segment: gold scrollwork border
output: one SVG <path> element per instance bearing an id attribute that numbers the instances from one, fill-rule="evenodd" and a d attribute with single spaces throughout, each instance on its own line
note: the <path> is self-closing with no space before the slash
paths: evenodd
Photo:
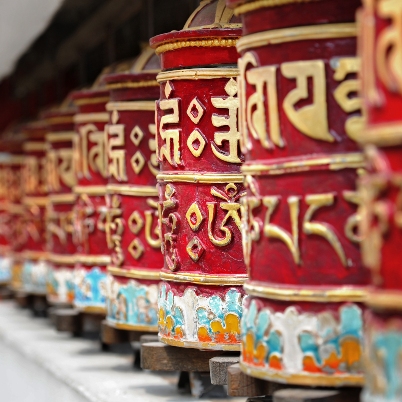
<path id="1" fill-rule="evenodd" d="M 105 266 L 109 265 L 111 261 L 111 257 L 110 256 L 102 255 L 88 255 L 76 254 L 74 257 L 76 263 L 80 263 L 86 265 L 98 265 Z"/>
<path id="2" fill-rule="evenodd" d="M 244 177 L 240 174 L 213 174 L 185 173 L 180 174 L 157 174 L 157 180 L 167 182 L 176 182 L 199 183 L 229 183 L 227 182 L 236 183 L 243 183 Z"/>
<path id="3" fill-rule="evenodd" d="M 64 142 L 73 141 L 77 134 L 75 132 L 71 131 L 68 131 L 64 132 L 51 132 L 46 135 L 46 141 L 50 142 L 51 143 L 60 142 Z"/>
<path id="4" fill-rule="evenodd" d="M 107 84 L 107 88 L 110 89 L 118 89 L 123 88 L 121 89 L 129 88 L 133 88 L 154 87 L 158 87 L 159 85 L 157 81 L 155 80 L 148 80 L 150 81 L 130 82 L 125 82 L 113 83 Z"/>
<path id="5" fill-rule="evenodd" d="M 256 0 L 256 1 L 243 4 L 240 5 L 235 8 L 234 13 L 236 16 L 250 12 L 254 11 L 261 8 L 267 8 L 281 6 L 290 4 L 303 3 L 307 3 L 315 1 L 320 1 L 318 0 Z"/>
<path id="6" fill-rule="evenodd" d="M 241 171 L 245 174 L 262 175 L 260 174 L 277 175 L 291 173 L 295 173 L 309 170 L 314 167 L 324 166 L 328 166 L 330 170 L 337 170 L 351 168 L 356 169 L 365 167 L 365 161 L 363 153 L 359 152 L 358 153 L 336 154 L 310 159 L 302 159 L 269 165 L 256 164 L 250 165 L 243 165 Z"/>
<path id="7" fill-rule="evenodd" d="M 78 99 L 74 100 L 74 104 L 75 104 L 78 106 L 87 105 L 92 104 L 105 103 L 108 101 L 109 101 L 109 97 L 95 97 L 93 98 L 88 98 Z"/>
<path id="8" fill-rule="evenodd" d="M 155 51 L 158 55 L 166 52 L 188 47 L 233 47 L 237 44 L 238 38 L 226 38 L 216 37 L 214 38 L 196 39 L 192 39 L 180 41 L 169 42 L 161 45 L 157 47 Z"/>
<path id="9" fill-rule="evenodd" d="M 157 78 L 158 82 L 162 82 L 173 79 L 178 80 L 184 79 L 191 80 L 206 79 L 229 78 L 236 78 L 239 74 L 239 68 L 204 68 L 202 69 L 198 69 L 178 70 L 162 72 L 158 74 Z"/>
<path id="10" fill-rule="evenodd" d="M 135 279 L 154 280 L 160 281 L 160 270 L 154 271 L 142 269 L 124 269 L 113 266 L 107 266 L 107 272 L 113 276 L 117 276 Z"/>
<path id="11" fill-rule="evenodd" d="M 357 36 L 357 27 L 355 23 L 339 23 L 337 24 L 326 24 L 277 29 L 253 34 L 242 37 L 238 42 L 237 47 L 238 52 L 240 53 L 249 49 L 268 45 L 272 45 L 305 40 L 313 40 L 328 39 L 352 37 Z"/>
<path id="12" fill-rule="evenodd" d="M 74 266 L 76 261 L 75 255 L 65 255 L 49 253 L 48 255 L 48 259 L 50 262 L 62 265 L 69 265 Z"/>
<path id="13" fill-rule="evenodd" d="M 100 185 L 98 186 L 95 185 L 91 186 L 76 186 L 73 188 L 73 192 L 78 195 L 85 194 L 87 195 L 100 196 L 106 195 L 107 191 L 107 187 L 105 186 Z"/>
<path id="14" fill-rule="evenodd" d="M 76 114 L 74 117 L 74 122 L 78 124 L 82 123 L 107 122 L 109 121 L 109 113 L 105 112 L 99 112 L 97 113 L 86 113 Z"/>
<path id="15" fill-rule="evenodd" d="M 176 273 L 160 272 L 160 278 L 164 280 L 176 282 L 182 282 L 199 284 L 206 285 L 214 285 L 237 286 L 242 286 L 247 279 L 248 279 L 248 275 L 210 275 L 206 274 L 184 273 Z"/>
<path id="16" fill-rule="evenodd" d="M 295 301 L 327 303 L 332 302 L 365 302 L 367 299 L 368 289 L 366 288 L 343 287 L 335 288 L 327 288 L 323 287 L 315 289 L 307 289 L 285 288 L 273 287 L 258 285 L 252 282 L 246 282 L 244 285 L 244 289 L 248 295 L 274 300 L 287 301 Z"/>
<path id="17" fill-rule="evenodd" d="M 141 196 L 145 197 L 152 196 L 158 196 L 158 191 L 156 187 L 148 186 L 134 186 L 126 185 L 112 184 L 108 184 L 106 187 L 108 194 L 116 194 L 134 196 Z"/>
<path id="18" fill-rule="evenodd" d="M 45 142 L 38 142 L 28 141 L 30 142 L 25 142 L 23 145 L 23 150 L 26 152 L 32 152 L 39 151 L 37 152 L 47 151 L 48 147 L 47 143 Z"/>
<path id="19" fill-rule="evenodd" d="M 402 311 L 402 292 L 397 292 L 387 291 L 386 293 L 382 291 L 377 291 L 375 292 L 370 292 L 368 297 L 366 301 L 366 305 L 367 305 L 374 310 L 391 310 Z"/>
<path id="20" fill-rule="evenodd" d="M 50 203 L 55 204 L 63 204 L 65 203 L 69 204 L 73 204 L 76 200 L 77 197 L 76 194 L 72 193 L 68 193 L 64 194 L 55 194 L 49 195 L 49 199 Z"/>
<path id="21" fill-rule="evenodd" d="M 319 374 L 314 373 L 308 374 L 296 374 L 267 369 L 268 368 L 261 369 L 255 368 L 251 368 L 240 361 L 240 367 L 243 372 L 250 376 L 266 380 L 275 381 L 282 383 L 311 386 L 356 386 L 354 385 L 360 386 L 364 385 L 364 378 L 363 374 L 345 374 L 341 375 L 337 374 L 328 375 L 319 373 Z"/>
<path id="22" fill-rule="evenodd" d="M 106 110 L 111 111 L 117 110 L 118 111 L 155 111 L 155 102 L 153 101 L 134 101 L 130 102 L 110 102 L 106 104 Z"/>
<path id="23" fill-rule="evenodd" d="M 32 206 L 47 206 L 49 202 L 49 197 L 47 196 L 27 196 L 22 199 L 22 203 L 25 205 Z"/>

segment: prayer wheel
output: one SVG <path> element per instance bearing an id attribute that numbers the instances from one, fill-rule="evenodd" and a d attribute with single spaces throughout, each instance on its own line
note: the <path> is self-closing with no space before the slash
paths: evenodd
<path id="1" fill-rule="evenodd" d="M 106 199 L 107 174 L 105 136 L 104 129 L 109 120 L 109 115 L 106 109 L 106 105 L 109 100 L 109 91 L 100 85 L 98 80 L 92 88 L 75 92 L 71 95 L 78 112 L 74 115 L 75 129 L 78 138 L 74 145 L 77 158 L 76 164 L 77 184 L 74 188 L 76 199 L 74 210 L 74 239 L 76 247 L 74 277 L 74 306 L 84 312 L 106 314 L 106 268 L 110 261 L 105 232 L 107 210 Z"/>
<path id="2" fill-rule="evenodd" d="M 47 193 L 47 148 L 45 137 L 47 130 L 46 124 L 42 119 L 28 124 L 22 128 L 27 140 L 23 144 L 24 158 L 23 162 L 22 179 L 23 197 L 22 202 L 24 206 L 24 230 L 26 234 L 26 240 L 23 252 L 22 285 L 22 289 L 29 294 L 46 295 L 46 286 L 48 267 L 46 248 L 46 239 L 45 218 L 48 200 Z"/>
<path id="3" fill-rule="evenodd" d="M 73 240 L 74 225 L 73 212 L 76 196 L 72 190 L 76 183 L 76 173 L 74 169 L 73 143 L 76 136 L 74 129 L 74 119 L 75 110 L 71 107 L 69 98 L 63 105 L 56 109 L 47 111 L 43 116 L 47 124 L 46 140 L 47 144 L 48 180 L 49 201 L 47 209 L 46 225 L 49 268 L 47 280 L 47 298 L 49 303 L 59 305 L 72 305 L 74 300 L 74 282 L 73 275 L 75 260 L 75 246 Z"/>
<path id="4" fill-rule="evenodd" d="M 401 363 L 402 347 L 402 276 L 401 263 L 399 258 L 402 244 L 402 120 L 402 65 L 400 61 L 400 52 L 402 40 L 401 24 L 402 2 L 373 0 L 363 2 L 363 7 L 359 15 L 361 30 L 359 34 L 362 63 L 362 88 L 366 121 L 361 137 L 368 163 L 368 173 L 360 179 L 359 187 L 362 204 L 361 208 L 362 256 L 364 265 L 370 268 L 373 286 L 370 290 L 367 300 L 368 308 L 365 334 L 366 374 L 366 383 L 362 398 L 363 402 L 397 401 L 402 399 Z"/>
<path id="5" fill-rule="evenodd" d="M 159 275 L 163 262 L 161 251 L 160 231 L 158 221 L 158 193 L 156 187 L 156 176 L 159 171 L 159 165 L 156 156 L 155 119 L 155 101 L 159 96 L 159 87 L 155 76 L 161 67 L 158 58 L 152 49 L 146 48 L 126 72 L 107 75 L 104 80 L 110 92 L 110 100 L 106 107 L 110 115 L 110 120 L 106 128 L 107 138 L 106 142 L 108 179 L 107 191 L 108 207 L 106 231 L 108 244 L 111 254 L 111 263 L 108 267 L 107 294 L 107 323 L 120 329 L 146 331 L 157 331 L 158 311 L 157 303 Z"/>
<path id="6" fill-rule="evenodd" d="M 159 205 L 162 233 L 162 250 L 164 257 L 164 266 L 161 272 L 162 283 L 159 295 L 159 336 L 162 342 L 175 346 L 208 349 L 239 350 L 240 321 L 242 313 L 243 285 L 247 274 L 242 252 L 240 198 L 244 193 L 243 178 L 239 170 L 244 159 L 240 152 L 238 120 L 237 53 L 235 45 L 241 34 L 241 27 L 232 11 L 226 8 L 224 1 L 214 1 L 208 0 L 201 3 L 188 20 L 183 30 L 159 35 L 151 39 L 150 43 L 160 57 L 162 70 L 156 77 L 160 84 L 160 98 L 156 105 L 156 132 L 161 173 L 157 176 L 159 191 Z"/>
<path id="7" fill-rule="evenodd" d="M 356 142 L 362 127 L 361 100 L 357 97 L 359 61 L 356 56 L 356 32 L 355 13 L 360 3 L 356 0 L 300 0 L 264 1 L 226 0 L 243 22 L 243 37 L 238 41 L 240 79 L 239 88 L 242 147 L 246 160 L 242 168 L 247 186 L 243 244 L 250 277 L 244 287 L 247 294 L 241 326 L 242 351 L 240 363 L 243 371 L 252 376 L 282 383 L 321 386 L 362 385 L 363 301 L 367 293 L 368 275 L 361 262 L 359 247 L 360 238 L 356 230 L 360 218 L 357 212 L 358 198 L 355 185 L 356 178 L 366 164 Z"/>
<path id="8" fill-rule="evenodd" d="M 10 288 L 15 291 L 21 290 L 22 286 L 22 252 L 26 239 L 26 233 L 24 229 L 24 208 L 22 204 L 22 178 L 23 156 L 22 145 L 24 137 L 17 125 L 4 133 L 1 139 L 1 149 L 5 151 L 1 161 L 2 170 L 1 177 L 1 184 L 3 197 L 2 222 L 1 230 L 2 234 L 1 246 L 2 254 L 1 269 L 4 282 L 9 281 Z"/>

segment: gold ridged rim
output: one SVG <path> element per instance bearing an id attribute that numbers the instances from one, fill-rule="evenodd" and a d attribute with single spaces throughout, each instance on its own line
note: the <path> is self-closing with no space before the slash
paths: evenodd
<path id="1" fill-rule="evenodd" d="M 239 365 L 242 371 L 248 375 L 254 377 L 265 380 L 273 381 L 281 383 L 300 385 L 329 387 L 348 386 L 360 386 L 364 385 L 364 374 L 348 374 L 344 375 L 336 374 L 331 375 L 321 374 L 294 374 L 271 370 L 267 368 L 260 369 L 247 367 L 247 365 L 240 361 Z"/>
<path id="2" fill-rule="evenodd" d="M 184 173 L 180 174 L 157 174 L 157 180 L 167 182 L 176 182 L 199 183 L 236 183 L 242 183 L 244 179 L 243 175 L 239 174 L 217 174 L 209 173 L 211 174 L 189 173 Z"/>
<path id="3" fill-rule="evenodd" d="M 240 170 L 245 174 L 255 174 L 253 175 L 264 174 L 275 175 L 309 170 L 313 167 L 328 166 L 330 170 L 336 170 L 352 168 L 361 168 L 365 166 L 365 159 L 362 152 L 357 153 L 335 154 L 325 157 L 303 160 L 304 159 L 290 161 L 269 165 L 256 164 L 252 165 L 243 165 Z"/>
<path id="4" fill-rule="evenodd" d="M 158 191 L 156 187 L 148 186 L 134 186 L 126 185 L 112 184 L 108 184 L 106 187 L 108 194 L 116 194 L 134 196 L 140 196 L 144 197 L 153 196 L 158 196 Z"/>
<path id="5" fill-rule="evenodd" d="M 75 263 L 80 263 L 86 265 L 98 265 L 105 266 L 109 265 L 111 261 L 111 257 L 110 256 L 102 255 L 89 255 L 75 254 L 74 259 Z"/>
<path id="6" fill-rule="evenodd" d="M 107 84 L 107 88 L 110 89 L 119 89 L 132 88 L 153 87 L 158 87 L 159 85 L 157 81 L 155 80 L 148 80 L 150 81 L 130 82 L 123 82 Z"/>
<path id="7" fill-rule="evenodd" d="M 158 55 L 166 52 L 188 47 L 235 47 L 239 38 L 228 38 L 214 37 L 216 38 L 200 39 L 191 39 L 179 41 L 170 42 L 168 43 L 162 44 L 155 49 L 155 53 Z"/>
<path id="8" fill-rule="evenodd" d="M 186 79 L 189 80 L 208 79 L 231 78 L 236 78 L 239 74 L 239 68 L 204 68 L 202 69 L 198 69 L 178 70 L 162 72 L 158 74 L 157 78 L 158 82 L 162 82 L 167 81 L 173 79 L 178 80 L 182 80 Z"/>
<path id="9" fill-rule="evenodd" d="M 123 330 L 132 331 L 140 331 L 144 332 L 157 333 L 158 331 L 158 326 L 138 325 L 124 323 L 120 323 L 111 321 L 106 317 L 107 325 L 114 328 Z"/>
<path id="10" fill-rule="evenodd" d="M 203 342 L 192 341 L 180 340 L 164 337 L 165 336 L 159 334 L 158 336 L 160 341 L 166 344 L 173 346 L 185 348 L 192 348 L 208 350 L 213 350 L 234 351 L 240 351 L 240 344 L 223 344 Z"/>
<path id="11" fill-rule="evenodd" d="M 109 114 L 106 112 L 100 112 L 98 113 L 84 113 L 76 114 L 74 117 L 74 123 L 78 124 L 83 123 L 108 122 L 109 120 Z"/>
<path id="12" fill-rule="evenodd" d="M 80 195 L 83 194 L 98 196 L 106 195 L 107 191 L 107 187 L 105 185 L 101 185 L 97 186 L 93 185 L 95 186 L 76 186 L 73 188 L 73 192 Z"/>
<path id="13" fill-rule="evenodd" d="M 256 0 L 256 1 L 243 4 L 240 5 L 235 8 L 234 13 L 236 16 L 250 12 L 254 11 L 261 8 L 268 8 L 286 5 L 290 4 L 303 3 L 307 3 L 319 0 Z"/>
<path id="14" fill-rule="evenodd" d="M 246 282 L 244 285 L 245 292 L 249 295 L 268 299 L 284 301 L 303 301 L 324 303 L 333 302 L 343 302 L 347 301 L 352 302 L 364 302 L 367 300 L 368 288 L 354 288 L 350 287 L 328 288 L 322 287 L 315 289 L 304 289 L 269 287 L 270 286 L 257 285 L 251 282 Z"/>
<path id="15" fill-rule="evenodd" d="M 106 110 L 111 111 L 117 110 L 118 111 L 155 111 L 155 101 L 132 101 L 130 102 L 109 102 L 106 106 Z"/>
<path id="16" fill-rule="evenodd" d="M 173 282 L 179 282 L 192 283 L 206 285 L 214 285 L 237 286 L 242 286 L 248 278 L 248 274 L 240 275 L 210 275 L 206 274 L 184 273 L 176 273 L 160 272 L 160 278 L 163 280 Z"/>
<path id="17" fill-rule="evenodd" d="M 124 269 L 113 266 L 107 266 L 107 272 L 113 276 L 117 276 L 135 279 L 153 280 L 160 281 L 160 270 L 154 271 L 142 269 Z"/>
<path id="18" fill-rule="evenodd" d="M 77 134 L 75 132 L 71 131 L 67 131 L 63 132 L 49 132 L 46 136 L 46 141 L 50 142 L 51 143 L 62 142 L 66 142 L 73 141 Z"/>
<path id="19" fill-rule="evenodd" d="M 260 32 L 242 37 L 237 44 L 237 50 L 240 53 L 249 49 L 268 45 L 272 45 L 305 40 L 313 40 L 328 39 L 352 37 L 357 36 L 357 28 L 356 23 L 341 23 L 337 24 L 326 24 L 278 29 Z"/>

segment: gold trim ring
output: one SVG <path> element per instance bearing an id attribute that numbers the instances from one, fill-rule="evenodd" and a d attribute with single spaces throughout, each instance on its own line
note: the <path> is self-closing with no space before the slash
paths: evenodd
<path id="1" fill-rule="evenodd" d="M 230 78 L 236 78 L 239 74 L 239 68 L 201 68 L 203 69 L 198 69 L 178 70 L 162 72 L 157 75 L 158 82 L 162 82 L 167 81 L 173 79 L 178 80 L 185 79 L 190 80 L 207 79 Z"/>
<path id="2" fill-rule="evenodd" d="M 106 110 L 111 111 L 117 110 L 118 111 L 155 111 L 155 101 L 133 101 L 131 102 L 110 102 L 106 104 Z"/>
<path id="3" fill-rule="evenodd" d="M 156 187 L 148 186 L 134 186 L 126 185 L 112 184 L 108 184 L 106 188 L 108 194 L 116 194 L 134 196 L 140 196 L 144 197 L 153 196 L 158 196 L 158 191 Z"/>
<path id="4" fill-rule="evenodd" d="M 250 295 L 274 300 L 289 301 L 299 301 L 322 302 L 365 302 L 367 299 L 368 288 L 355 288 L 346 286 L 337 288 L 327 288 L 323 287 L 319 289 L 310 289 L 283 288 L 258 285 L 252 282 L 246 282 L 244 285 L 244 290 Z"/>
<path id="5" fill-rule="evenodd" d="M 325 24 L 278 29 L 262 32 L 260 32 L 243 37 L 238 41 L 237 48 L 238 52 L 241 53 L 251 48 L 255 48 L 268 45 L 272 45 L 305 40 L 314 40 L 353 37 L 357 35 L 357 28 L 356 23 L 341 23 L 337 24 Z"/>
<path id="6" fill-rule="evenodd" d="M 179 182 L 198 183 L 202 183 L 206 184 L 211 183 L 243 183 L 244 177 L 240 174 L 210 174 L 186 173 L 181 174 L 157 174 L 157 180 L 168 182 Z"/>
<path id="7" fill-rule="evenodd" d="M 163 280 L 175 282 L 183 282 L 199 284 L 208 285 L 242 286 L 247 279 L 248 279 L 248 275 L 211 275 L 205 274 L 183 273 L 176 273 L 160 272 L 160 278 Z"/>
<path id="8" fill-rule="evenodd" d="M 86 265 L 99 265 L 106 266 L 111 263 L 111 258 L 110 256 L 100 255 L 86 255 L 76 254 L 74 257 L 76 263 L 80 263 Z"/>
<path id="9" fill-rule="evenodd" d="M 374 310 L 391 310 L 402 311 L 402 292 L 398 292 L 386 290 L 386 294 L 384 291 L 379 291 L 371 293 L 370 292 L 365 304 Z"/>
<path id="10" fill-rule="evenodd" d="M 160 281 L 160 270 L 154 271 L 142 269 L 124 269 L 113 266 L 107 266 L 107 272 L 114 276 L 118 276 L 135 279 L 154 280 Z"/>
<path id="11" fill-rule="evenodd" d="M 155 49 L 155 53 L 159 55 L 166 52 L 188 47 L 233 47 L 237 44 L 238 38 L 223 38 L 215 37 L 217 38 L 199 39 L 191 39 L 187 40 L 170 42 L 162 44 Z"/>
<path id="12" fill-rule="evenodd" d="M 258 0 L 256 1 L 247 3 L 239 5 L 235 8 L 234 13 L 236 16 L 250 12 L 254 11 L 261 8 L 267 8 L 281 6 L 290 4 L 303 3 L 307 3 L 319 0 Z"/>
<path id="13" fill-rule="evenodd" d="M 100 185 L 98 186 L 95 185 L 91 186 L 75 186 L 72 191 L 76 194 L 83 194 L 95 196 L 101 196 L 106 195 L 107 191 L 107 187 L 105 186 Z"/>
<path id="14" fill-rule="evenodd" d="M 101 112 L 97 113 L 86 113 L 76 114 L 74 117 L 74 123 L 78 124 L 82 123 L 109 122 L 109 113 L 105 112 Z"/>

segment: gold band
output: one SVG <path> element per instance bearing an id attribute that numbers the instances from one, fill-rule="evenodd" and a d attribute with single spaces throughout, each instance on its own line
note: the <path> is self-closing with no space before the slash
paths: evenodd
<path id="1" fill-rule="evenodd" d="M 274 370 L 265 367 L 260 369 L 247 367 L 247 365 L 240 361 L 240 367 L 243 372 L 250 376 L 266 380 L 297 385 L 333 387 L 342 386 L 360 386 L 364 385 L 364 378 L 363 374 L 333 374 L 311 373 L 295 374 L 284 371 Z"/>
<path id="2" fill-rule="evenodd" d="M 95 185 L 91 186 L 75 186 L 72 191 L 76 194 L 80 195 L 81 194 L 85 194 L 95 196 L 101 196 L 106 195 L 106 186 L 102 185 L 98 186 Z"/>
<path id="3" fill-rule="evenodd" d="M 106 307 L 94 306 L 85 306 L 75 303 L 74 302 L 74 307 L 80 311 L 81 312 L 87 314 L 102 315 L 106 316 L 107 312 Z"/>
<path id="4" fill-rule="evenodd" d="M 196 39 L 192 39 L 180 41 L 171 42 L 163 44 L 159 46 L 155 49 L 155 53 L 159 55 L 166 52 L 188 47 L 233 47 L 237 44 L 238 38 L 225 38 L 215 37 L 217 38 Z"/>
<path id="5" fill-rule="evenodd" d="M 357 153 L 337 154 L 311 159 L 301 159 L 274 164 L 266 165 L 259 164 L 251 165 L 243 165 L 241 170 L 244 174 L 261 175 L 261 174 L 276 175 L 291 173 L 295 173 L 309 170 L 313 167 L 328 166 L 329 170 L 336 170 L 352 168 L 355 169 L 365 167 L 365 161 L 363 153 L 359 152 Z"/>
<path id="6" fill-rule="evenodd" d="M 316 302 L 324 303 L 333 302 L 366 302 L 368 289 L 348 287 L 347 286 L 335 288 L 328 288 L 322 287 L 314 289 L 309 289 L 289 288 L 264 286 L 258 285 L 252 282 L 246 282 L 244 285 L 244 289 L 248 295 L 275 300 L 287 301 Z"/>
<path id="7" fill-rule="evenodd" d="M 118 111 L 155 111 L 155 101 L 134 101 L 130 102 L 111 102 L 107 103 L 106 108 L 106 110 L 111 111 L 117 110 Z"/>
<path id="8" fill-rule="evenodd" d="M 240 352 L 240 343 L 214 343 L 210 342 L 190 341 L 176 339 L 168 337 L 164 337 L 163 335 L 159 335 L 160 341 L 166 344 L 173 346 L 185 348 L 194 348 L 204 350 L 214 350 L 231 351 L 235 351 Z"/>
<path id="9" fill-rule="evenodd" d="M 256 1 L 243 4 L 240 5 L 235 8 L 234 13 L 236 16 L 250 12 L 254 11 L 261 8 L 267 8 L 281 6 L 290 4 L 303 3 L 308 3 L 314 1 L 319 1 L 317 0 L 256 0 Z"/>
<path id="10" fill-rule="evenodd" d="M 379 291 L 371 293 L 370 292 L 365 304 L 374 310 L 391 310 L 402 311 L 402 292 L 398 292 L 392 291 L 386 290 L 388 291 Z"/>
<path id="11" fill-rule="evenodd" d="M 109 101 L 109 97 L 105 96 L 107 97 L 102 97 L 86 98 L 74 100 L 74 104 L 75 104 L 78 106 L 87 105 L 92 104 L 105 103 Z"/>
<path id="12" fill-rule="evenodd" d="M 155 80 L 148 80 L 150 81 L 130 82 L 123 82 L 107 84 L 107 88 L 110 89 L 119 89 L 132 88 L 153 87 L 158 87 L 159 85 L 157 81 Z"/>
<path id="13" fill-rule="evenodd" d="M 112 184 L 108 184 L 106 188 L 108 194 L 116 194 L 134 196 L 141 196 L 145 197 L 152 196 L 158 196 L 158 191 L 156 187 L 148 186 L 134 186 L 126 185 Z"/>
<path id="14" fill-rule="evenodd" d="M 160 281 L 160 269 L 155 271 L 148 270 L 142 269 L 124 269 L 113 266 L 107 266 L 107 272 L 114 276 L 118 276 L 135 279 L 153 280 Z"/>
<path id="15" fill-rule="evenodd" d="M 352 37 L 357 36 L 357 28 L 355 23 L 341 23 L 337 24 L 325 24 L 308 26 L 304 26 L 271 30 L 270 31 L 260 32 L 242 37 L 237 44 L 237 50 L 240 53 L 249 49 L 264 46 L 306 40 L 313 40 L 328 39 Z"/>
<path id="16" fill-rule="evenodd" d="M 73 204 L 75 201 L 77 197 L 76 198 L 76 194 L 72 193 L 69 193 L 65 194 L 53 194 L 49 196 L 49 199 L 50 203 L 55 204 Z"/>
<path id="17" fill-rule="evenodd" d="M 170 273 L 161 271 L 160 274 L 160 278 L 167 281 L 192 283 L 206 285 L 214 285 L 237 286 L 242 286 L 247 279 L 248 279 L 248 275 L 212 275 L 206 274 L 184 273 Z"/>
<path id="18" fill-rule="evenodd" d="M 230 78 L 239 76 L 239 68 L 204 68 L 202 69 L 198 69 L 178 70 L 162 72 L 158 74 L 157 78 L 158 82 L 162 82 L 173 79 L 177 80 L 184 79 L 190 80 L 207 79 Z"/>
<path id="19" fill-rule="evenodd" d="M 22 199 L 22 203 L 25 205 L 32 206 L 47 206 L 49 202 L 49 197 L 41 196 L 35 197 L 37 196 L 27 196 Z"/>
<path id="20" fill-rule="evenodd" d="M 218 173 L 214 174 L 212 173 L 208 174 L 192 173 L 194 174 L 186 173 L 181 174 L 157 174 L 157 180 L 167 182 L 182 182 L 195 183 L 212 183 L 242 183 L 244 178 L 242 174 L 220 174 Z"/>
<path id="21" fill-rule="evenodd" d="M 101 112 L 97 113 L 86 113 L 76 114 L 74 117 L 74 122 L 78 124 L 82 123 L 109 122 L 109 114 L 106 112 Z"/>
<path id="22" fill-rule="evenodd" d="M 64 124 L 73 123 L 73 116 L 61 116 L 59 117 L 54 117 L 48 118 L 45 120 L 46 124 L 51 125 Z"/>
<path id="23" fill-rule="evenodd" d="M 48 147 L 46 142 L 24 142 L 23 147 L 24 152 L 43 152 L 47 151 Z"/>
<path id="24" fill-rule="evenodd" d="M 73 141 L 77 134 L 75 132 L 69 131 L 65 131 L 67 132 L 52 132 L 47 134 L 46 137 L 46 141 L 53 143 L 58 142 L 66 142 Z"/>
<path id="25" fill-rule="evenodd" d="M 62 265 L 70 265 L 74 266 L 76 261 L 76 259 L 75 255 L 64 255 L 49 253 L 48 255 L 48 259 L 50 262 Z"/>
<path id="26" fill-rule="evenodd" d="M 154 326 L 135 324 L 130 324 L 114 322 L 107 320 L 107 325 L 114 328 L 123 330 L 132 331 L 137 331 L 146 332 L 157 333 L 158 331 L 158 326 Z"/>
<path id="27" fill-rule="evenodd" d="M 80 263 L 86 265 L 100 265 L 105 266 L 109 265 L 111 261 L 111 257 L 110 256 L 102 255 L 85 255 L 77 254 L 74 256 L 75 262 L 76 263 Z"/>
<path id="28" fill-rule="evenodd" d="M 49 258 L 49 253 L 41 251 L 25 250 L 22 253 L 22 258 L 24 258 L 26 260 L 32 260 L 36 261 L 41 260 L 48 260 Z"/>

